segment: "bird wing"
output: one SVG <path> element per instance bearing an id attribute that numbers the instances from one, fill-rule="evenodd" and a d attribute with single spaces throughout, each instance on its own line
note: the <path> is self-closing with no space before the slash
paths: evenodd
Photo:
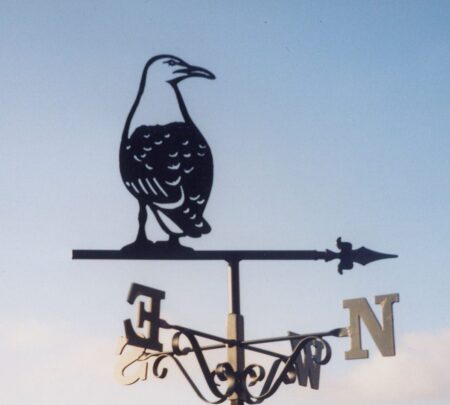
<path id="1" fill-rule="evenodd" d="M 194 235 L 207 232 L 211 229 L 202 216 L 210 192 L 212 181 L 212 159 L 209 148 L 198 130 L 183 123 L 173 123 L 163 126 L 143 126 L 136 128 L 132 135 L 122 147 L 122 154 L 121 159 L 123 179 L 130 192 L 139 200 L 149 205 L 161 220 L 167 217 L 177 225 L 185 234 Z"/>
<path id="2" fill-rule="evenodd" d="M 124 161 L 122 172 L 126 186 L 139 199 L 148 204 L 165 204 L 169 207 L 180 203 L 180 197 L 185 198 L 182 189 L 181 163 L 178 157 L 176 142 L 170 141 L 173 135 L 160 126 L 142 126 L 135 129 L 132 135 L 122 147 L 124 156 L 120 159 Z"/>

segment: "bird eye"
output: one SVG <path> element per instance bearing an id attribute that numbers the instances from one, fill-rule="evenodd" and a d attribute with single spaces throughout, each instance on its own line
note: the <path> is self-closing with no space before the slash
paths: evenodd
<path id="1" fill-rule="evenodd" d="M 167 62 L 169 66 L 173 66 L 177 63 L 173 60 L 170 60 Z"/>

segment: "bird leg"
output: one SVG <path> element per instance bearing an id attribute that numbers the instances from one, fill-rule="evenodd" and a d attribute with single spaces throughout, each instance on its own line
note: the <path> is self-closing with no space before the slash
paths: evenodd
<path id="1" fill-rule="evenodd" d="M 147 239 L 145 228 L 147 217 L 146 205 L 140 202 L 139 207 L 139 212 L 138 217 L 139 227 L 137 236 L 135 241 L 132 243 L 123 247 L 121 250 L 125 252 L 129 252 L 133 254 L 137 254 L 144 253 L 148 252 L 150 249 L 154 248 L 154 243 Z"/>
<path id="2" fill-rule="evenodd" d="M 181 244 L 179 240 L 180 236 L 172 234 L 170 234 L 169 237 L 168 241 L 166 243 L 168 248 L 173 251 L 192 251 L 193 249 L 189 247 L 187 247 Z"/>
<path id="3" fill-rule="evenodd" d="M 179 236 L 173 235 L 175 234 L 170 234 L 167 243 L 170 247 L 176 248 L 181 247 L 181 245 L 179 241 Z"/>
<path id="4" fill-rule="evenodd" d="M 145 204 L 140 202 L 139 205 L 139 211 L 138 218 L 139 226 L 138 233 L 136 239 L 136 243 L 139 244 L 143 244 L 149 242 L 146 235 L 145 227 L 147 219 L 147 213 L 146 206 Z"/>

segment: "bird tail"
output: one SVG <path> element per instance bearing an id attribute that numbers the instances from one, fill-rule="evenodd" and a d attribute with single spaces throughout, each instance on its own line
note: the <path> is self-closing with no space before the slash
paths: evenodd
<path id="1" fill-rule="evenodd" d="M 202 236 L 203 234 L 207 234 L 211 231 L 211 227 L 207 221 L 203 218 L 202 218 L 200 222 L 195 224 L 195 229 L 196 227 L 197 232 L 193 232 L 192 235 L 189 234 L 187 235 L 195 238 Z"/>
<path id="2" fill-rule="evenodd" d="M 196 221 L 187 221 L 183 219 L 173 215 L 171 211 L 155 210 L 154 212 L 157 219 L 162 228 L 169 234 L 198 238 L 205 234 L 209 233 L 211 230 L 209 223 L 202 217 Z"/>

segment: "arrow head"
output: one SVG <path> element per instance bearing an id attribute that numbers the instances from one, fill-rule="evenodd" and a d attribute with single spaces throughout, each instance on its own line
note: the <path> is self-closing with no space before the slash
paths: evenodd
<path id="1" fill-rule="evenodd" d="M 398 257 L 398 255 L 388 254 L 382 253 L 363 247 L 353 250 L 351 243 L 347 242 L 343 242 L 340 236 L 337 240 L 337 246 L 341 251 L 337 254 L 340 260 L 338 267 L 338 272 L 343 275 L 343 270 L 349 270 L 353 268 L 354 263 L 365 265 L 375 261 L 385 259 Z"/>
<path id="2" fill-rule="evenodd" d="M 364 247 L 362 247 L 353 251 L 354 262 L 364 265 L 368 264 L 375 261 L 384 259 L 393 258 L 397 258 L 399 255 L 388 254 L 382 253 L 368 249 Z"/>

